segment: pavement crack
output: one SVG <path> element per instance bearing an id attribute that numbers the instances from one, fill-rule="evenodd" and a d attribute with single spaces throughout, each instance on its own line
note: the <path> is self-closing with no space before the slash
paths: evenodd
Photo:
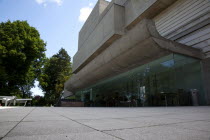
<path id="1" fill-rule="evenodd" d="M 84 126 L 94 130 L 105 134 L 113 137 L 121 140 L 126 140 L 124 139 L 123 139 L 114 135 L 101 131 L 103 130 L 99 130 L 97 129 L 82 123 L 75 120 L 63 115 L 53 111 L 49 110 L 50 111 L 59 115 L 65 118 L 77 123 Z"/>
<path id="2" fill-rule="evenodd" d="M 185 123 L 194 122 L 199 121 L 203 121 L 201 120 L 195 120 L 197 121 L 194 120 L 192 121 L 187 121 L 174 123 L 160 124 L 153 125 L 147 126 L 136 127 L 126 128 L 115 129 L 107 130 L 101 130 L 104 132 L 114 131 L 123 130 L 127 130 L 141 128 L 146 128 L 160 126 L 167 126 L 176 124 Z"/>

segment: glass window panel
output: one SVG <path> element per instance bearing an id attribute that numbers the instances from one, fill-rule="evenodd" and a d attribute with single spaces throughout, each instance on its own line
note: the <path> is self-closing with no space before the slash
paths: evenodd
<path id="1" fill-rule="evenodd" d="M 141 66 L 129 71 L 108 79 L 100 82 L 86 89 L 77 92 L 77 97 L 79 97 L 86 102 L 93 102 L 94 106 L 164 106 L 167 99 L 167 105 L 192 105 L 190 90 L 197 89 L 199 93 L 199 104 L 205 104 L 204 97 L 204 92 L 202 86 L 201 71 L 200 64 L 200 60 L 189 57 L 183 55 L 175 54 L 171 54 L 161 58 L 147 64 Z"/>

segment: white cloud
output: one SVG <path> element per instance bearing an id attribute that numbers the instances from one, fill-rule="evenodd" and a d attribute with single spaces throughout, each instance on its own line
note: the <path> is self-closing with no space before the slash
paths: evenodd
<path id="1" fill-rule="evenodd" d="M 89 7 L 84 7 L 80 9 L 79 21 L 81 22 L 85 22 L 90 14 L 93 8 Z"/>
<path id="2" fill-rule="evenodd" d="M 44 3 L 45 0 L 36 0 L 37 3 L 40 4 Z"/>
<path id="3" fill-rule="evenodd" d="M 57 3 L 59 6 L 62 5 L 63 1 L 61 0 L 51 0 L 53 3 L 53 1 Z"/>
<path id="4" fill-rule="evenodd" d="M 92 3 L 87 4 L 89 5 L 80 9 L 79 21 L 81 22 L 85 22 L 89 16 L 93 9 L 94 3 L 90 2 Z"/>
<path id="5" fill-rule="evenodd" d="M 39 4 L 43 4 L 44 6 L 45 7 L 46 7 L 48 3 L 55 3 L 60 6 L 62 5 L 63 1 L 64 0 L 37 0 L 35 1 Z"/>

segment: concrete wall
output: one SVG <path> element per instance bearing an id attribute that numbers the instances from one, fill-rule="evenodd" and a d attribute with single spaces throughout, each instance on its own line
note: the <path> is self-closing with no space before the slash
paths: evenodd
<path id="1" fill-rule="evenodd" d="M 76 73 L 80 70 L 91 61 L 104 50 L 123 35 L 124 27 L 130 29 L 133 27 L 144 18 L 149 18 L 153 17 L 159 13 L 166 8 L 176 0 L 152 0 L 148 1 L 142 0 L 113 0 L 107 7 L 107 2 L 103 0 L 99 0 L 99 1 L 88 19 L 82 29 L 79 36 L 79 49 L 73 59 L 73 72 Z"/>
<path id="2" fill-rule="evenodd" d="M 146 18 L 147 18 L 151 19 L 157 15 L 166 8 L 175 2 L 177 0 L 127 0 L 124 5 L 125 7 L 125 20 L 126 28 L 129 29 L 133 27 L 139 22 L 143 19 Z"/>
<path id="3" fill-rule="evenodd" d="M 113 2 L 116 4 L 123 6 L 124 6 L 127 1 L 128 0 L 114 0 Z"/>
<path id="4" fill-rule="evenodd" d="M 98 23 L 101 19 L 100 20 L 100 16 L 107 7 L 109 4 L 110 3 L 104 0 L 99 0 L 92 11 L 82 28 L 79 33 L 79 36 L 78 49 L 85 46 L 83 44 L 85 41 L 94 30 L 96 27 Z"/>
<path id="5" fill-rule="evenodd" d="M 210 57 L 208 55 L 210 51 L 210 1 L 208 0 L 177 0 L 174 4 L 170 6 L 165 10 L 163 11 L 153 19 L 155 21 L 157 29 L 161 35 L 171 40 L 173 40 L 180 43 L 200 49 L 206 54 L 206 57 Z"/>
<path id="6" fill-rule="evenodd" d="M 83 43 L 81 44 L 80 48 L 76 54 L 73 59 L 73 72 L 75 72 L 75 73 L 85 66 L 88 63 L 95 58 L 95 56 L 101 53 L 107 47 L 122 35 L 123 35 L 124 19 L 124 8 L 121 6 L 114 4 L 110 4 L 107 8 L 98 18 L 100 19 L 96 25 L 92 32 L 91 31 L 87 31 L 84 33 L 90 33 L 84 40 L 82 36 L 80 37 Z M 89 30 L 85 28 L 84 28 L 83 30 Z M 92 29 L 93 28 L 89 29 L 92 30 Z"/>

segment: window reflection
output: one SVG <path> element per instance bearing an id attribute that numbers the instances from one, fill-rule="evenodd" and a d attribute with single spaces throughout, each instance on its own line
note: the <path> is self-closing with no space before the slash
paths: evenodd
<path id="1" fill-rule="evenodd" d="M 174 66 L 174 60 L 172 59 L 173 60 L 166 61 L 162 63 L 160 64 L 165 67 L 169 67 L 169 68 Z"/>
<path id="2" fill-rule="evenodd" d="M 83 90 L 77 92 L 77 98 L 82 100 L 86 102 L 86 106 L 105 106 L 109 107 L 114 106 L 128 106 L 132 107 L 139 106 L 164 106 L 167 104 L 168 106 L 187 105 L 192 105 L 191 95 L 190 93 L 191 89 L 197 89 L 199 92 L 199 104 L 204 103 L 204 93 L 201 82 L 201 75 L 200 60 L 176 54 L 171 54 L 147 64 L 143 65 L 125 73 L 118 75 L 114 77 L 98 83 L 97 84 Z"/>

